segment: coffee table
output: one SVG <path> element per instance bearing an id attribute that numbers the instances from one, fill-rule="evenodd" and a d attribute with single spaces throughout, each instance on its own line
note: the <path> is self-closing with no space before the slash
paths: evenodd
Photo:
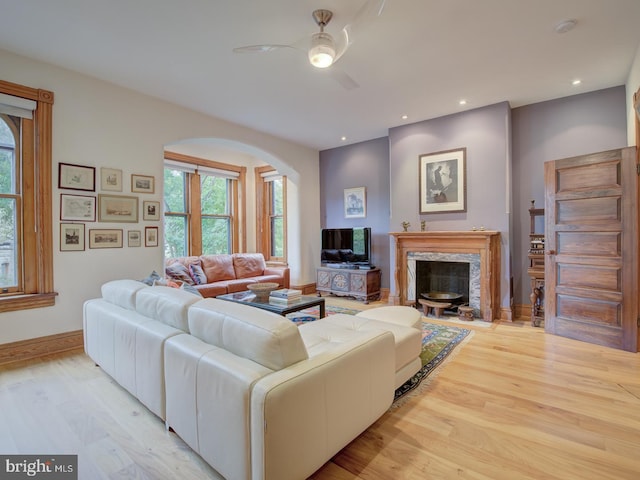
<path id="1" fill-rule="evenodd" d="M 321 297 L 304 295 L 298 299 L 287 304 L 275 303 L 268 300 L 262 301 L 257 300 L 256 296 L 250 291 L 243 291 L 234 293 L 220 295 L 216 297 L 218 299 L 245 304 L 273 312 L 285 316 L 290 313 L 300 311 L 315 306 L 319 306 L 319 318 L 325 317 L 325 299 Z"/>

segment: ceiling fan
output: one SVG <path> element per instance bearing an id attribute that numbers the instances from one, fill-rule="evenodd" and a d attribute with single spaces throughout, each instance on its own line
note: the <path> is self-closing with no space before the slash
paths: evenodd
<path id="1" fill-rule="evenodd" d="M 306 51 L 310 64 L 317 68 L 323 69 L 333 66 L 344 54 L 362 29 L 382 13 L 386 0 L 367 0 L 350 22 L 341 29 L 336 39 L 324 30 L 333 17 L 333 12 L 326 9 L 318 9 L 313 11 L 312 16 L 321 31 L 290 44 L 260 44 L 237 47 L 233 49 L 233 53 L 268 53 L 282 49 L 292 49 Z M 348 90 L 358 87 L 357 83 L 344 72 L 333 67 L 329 72 L 342 86 Z"/>

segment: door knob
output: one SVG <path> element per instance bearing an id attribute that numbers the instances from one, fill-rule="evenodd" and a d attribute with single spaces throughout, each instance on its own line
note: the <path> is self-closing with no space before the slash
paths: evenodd
<path id="1" fill-rule="evenodd" d="M 551 250 L 547 251 L 547 254 L 550 255 L 555 255 L 556 253 L 556 251 L 554 250 Z"/>

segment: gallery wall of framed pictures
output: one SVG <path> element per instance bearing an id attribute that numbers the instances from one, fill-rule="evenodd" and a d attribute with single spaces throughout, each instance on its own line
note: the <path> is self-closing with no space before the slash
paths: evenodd
<path id="1" fill-rule="evenodd" d="M 86 245 L 91 249 L 118 248 L 152 247 L 159 247 L 159 227 L 151 225 L 140 225 L 140 218 L 144 222 L 159 222 L 161 218 L 161 201 L 143 199 L 146 194 L 155 194 L 155 176 L 133 173 L 127 178 L 122 169 L 106 167 L 96 167 L 67 163 L 58 163 L 58 189 L 67 191 L 60 193 L 60 252 L 84 251 Z"/>

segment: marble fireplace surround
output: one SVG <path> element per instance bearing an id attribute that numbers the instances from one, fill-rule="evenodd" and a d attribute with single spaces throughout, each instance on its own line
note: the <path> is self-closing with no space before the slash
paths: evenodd
<path id="1" fill-rule="evenodd" d="M 500 317 L 500 232 L 494 231 L 435 231 L 433 232 L 394 232 L 390 234 L 395 242 L 395 293 L 390 299 L 394 304 L 405 305 L 414 305 L 416 300 L 415 283 L 415 261 L 457 261 L 470 263 L 470 304 L 474 309 L 474 316 L 490 322 Z"/>

